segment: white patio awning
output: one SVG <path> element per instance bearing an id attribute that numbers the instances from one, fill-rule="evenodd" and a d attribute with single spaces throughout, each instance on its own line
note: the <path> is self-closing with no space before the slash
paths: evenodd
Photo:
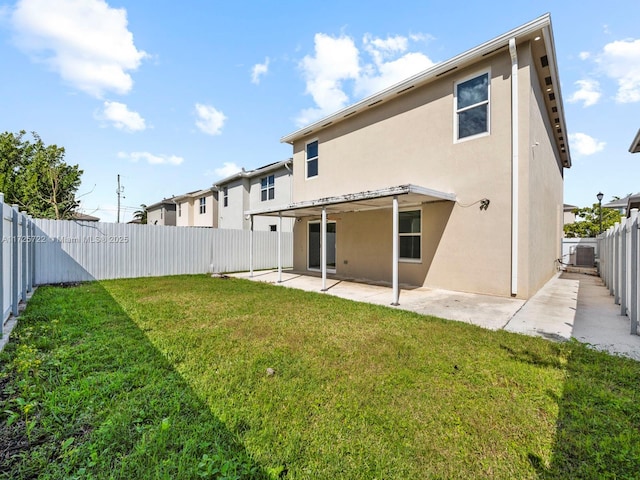
<path id="1" fill-rule="evenodd" d="M 286 205 L 245 211 L 245 215 L 259 216 L 305 217 L 319 215 L 323 209 L 329 214 L 364 211 L 386 208 L 391 208 L 390 197 L 397 196 L 400 207 L 425 203 L 441 201 L 456 201 L 456 196 L 452 193 L 447 193 L 419 186 L 409 184 L 380 189 L 298 202 Z"/>

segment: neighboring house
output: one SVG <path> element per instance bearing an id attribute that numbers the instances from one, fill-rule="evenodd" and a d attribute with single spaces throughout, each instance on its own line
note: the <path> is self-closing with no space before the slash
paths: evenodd
<path id="1" fill-rule="evenodd" d="M 218 191 L 212 188 L 200 190 L 173 197 L 176 204 L 176 226 L 191 226 L 210 227 L 217 228 L 218 224 Z"/>
<path id="2" fill-rule="evenodd" d="M 626 216 L 627 207 L 630 199 L 632 196 L 631 194 L 626 196 L 602 205 L 603 208 L 609 208 L 607 209 L 617 210 L 622 216 Z"/>
<path id="3" fill-rule="evenodd" d="M 639 129 L 629 149 L 630 154 L 631 153 L 640 153 L 640 129 Z"/>
<path id="4" fill-rule="evenodd" d="M 249 216 L 245 215 L 245 211 L 259 208 L 271 208 L 284 206 L 290 204 L 292 200 L 291 192 L 292 186 L 292 158 L 248 171 L 243 170 L 214 184 L 214 188 L 218 193 L 218 229 L 251 229 L 251 221 Z M 278 231 L 278 219 L 271 217 L 255 217 L 253 225 L 253 230 Z M 293 231 L 293 220 L 285 217 L 282 221 L 282 232 L 289 232 Z"/>
<path id="5" fill-rule="evenodd" d="M 166 199 L 148 206 L 147 207 L 147 225 L 155 225 L 176 226 L 176 204 L 173 196 L 172 198 Z"/>
<path id="6" fill-rule="evenodd" d="M 77 212 L 75 212 L 72 217 L 72 220 L 83 221 L 95 222 L 99 222 L 101 218 L 90 215 Z"/>
<path id="7" fill-rule="evenodd" d="M 563 224 L 565 225 L 574 223 L 576 220 L 576 215 L 573 211 L 579 207 L 573 205 L 567 204 L 563 204 Z"/>
<path id="8" fill-rule="evenodd" d="M 561 239 L 563 235 L 563 174 L 571 163 L 550 15 L 534 20 L 282 138 L 293 147 L 293 202 L 285 207 L 245 209 L 250 217 L 285 215 L 296 219 L 294 230 L 294 271 L 334 273 L 337 277 L 391 283 L 396 304 L 400 284 L 523 298 L 529 298 L 556 273 L 556 261 L 561 255 Z"/>

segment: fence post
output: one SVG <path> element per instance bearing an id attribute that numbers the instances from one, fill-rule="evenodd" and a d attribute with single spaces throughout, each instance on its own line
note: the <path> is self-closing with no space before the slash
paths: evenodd
<path id="1" fill-rule="evenodd" d="M 638 297 L 640 293 L 639 288 L 639 283 L 638 278 L 640 274 L 638 262 L 638 257 L 640 248 L 639 233 L 638 209 L 632 209 L 630 217 L 631 222 L 630 255 L 630 277 L 631 281 L 630 290 L 630 307 L 629 315 L 631 322 L 631 335 L 639 335 L 638 328 Z"/>
<path id="2" fill-rule="evenodd" d="M 628 260 L 627 253 L 627 238 L 628 224 L 627 219 L 624 219 L 620 229 L 620 242 L 621 246 L 620 251 L 620 279 L 619 288 L 616 296 L 619 300 L 621 315 L 627 315 L 627 264 Z"/>
<path id="3" fill-rule="evenodd" d="M 3 336 L 4 324 L 5 319 L 4 290 L 6 280 L 4 273 L 4 252 L 6 241 L 5 243 L 4 230 L 4 194 L 0 192 L 0 240 L 1 238 L 0 247 L 0 305 L 1 309 L 0 316 L 1 314 L 0 323 L 0 340 Z"/>
<path id="4" fill-rule="evenodd" d="M 17 239 L 18 239 L 18 205 L 12 205 L 12 233 L 11 237 L 12 251 L 12 269 L 11 306 L 13 316 L 18 316 L 19 292 L 19 278 L 18 263 L 19 247 Z"/>
<path id="5" fill-rule="evenodd" d="M 21 289 L 20 296 L 22 301 L 26 303 L 27 297 L 27 269 L 28 265 L 27 252 L 27 222 L 27 218 L 25 213 L 20 213 L 20 217 L 22 221 L 19 243 L 20 243 L 21 267 Z"/>

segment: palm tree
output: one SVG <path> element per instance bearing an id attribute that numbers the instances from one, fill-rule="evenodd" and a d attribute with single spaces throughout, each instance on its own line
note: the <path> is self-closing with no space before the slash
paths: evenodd
<path id="1" fill-rule="evenodd" d="M 144 204 L 140 204 L 141 209 L 134 212 L 133 217 L 134 219 L 139 220 L 141 224 L 147 224 L 147 206 Z"/>

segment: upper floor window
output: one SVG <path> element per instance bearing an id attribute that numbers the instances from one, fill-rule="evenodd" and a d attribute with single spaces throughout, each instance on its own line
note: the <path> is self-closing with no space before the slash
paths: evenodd
<path id="1" fill-rule="evenodd" d="M 306 145 L 306 177 L 309 178 L 314 177 L 318 175 L 318 141 L 316 140 L 311 142 Z"/>
<path id="2" fill-rule="evenodd" d="M 206 212 L 206 197 L 201 197 L 199 200 L 199 213 L 201 214 L 205 214 Z"/>
<path id="3" fill-rule="evenodd" d="M 399 255 L 400 259 L 412 261 L 419 261 L 421 258 L 421 210 L 414 210 L 412 211 L 405 211 L 399 212 Z"/>
<path id="4" fill-rule="evenodd" d="M 178 217 L 181 217 L 182 213 L 182 205 L 180 202 L 178 205 Z"/>
<path id="5" fill-rule="evenodd" d="M 228 189 L 225 185 L 225 187 L 223 187 L 223 206 L 226 207 L 228 206 Z"/>
<path id="6" fill-rule="evenodd" d="M 456 140 L 459 140 L 478 135 L 489 133 L 489 72 L 485 73 L 458 83 L 455 86 L 455 103 L 456 113 L 455 122 Z"/>
<path id="7" fill-rule="evenodd" d="M 275 197 L 275 175 L 270 175 L 261 179 L 261 201 L 273 200 Z"/>

